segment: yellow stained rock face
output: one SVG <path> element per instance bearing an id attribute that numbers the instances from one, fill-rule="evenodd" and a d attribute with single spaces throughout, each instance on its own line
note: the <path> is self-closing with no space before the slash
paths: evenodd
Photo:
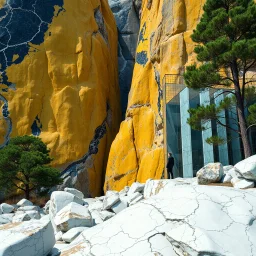
<path id="1" fill-rule="evenodd" d="M 142 3 L 140 35 L 138 41 L 136 61 L 126 117 L 122 124 L 118 134 L 111 147 L 106 174 L 105 190 L 109 189 L 120 190 L 126 185 L 131 185 L 134 181 L 144 182 L 150 178 L 160 179 L 163 174 L 164 166 L 163 131 L 162 90 L 162 81 L 165 74 L 180 74 L 186 65 L 193 63 L 195 59 L 193 52 L 194 45 L 190 37 L 202 14 L 202 8 L 205 0 L 143 0 Z"/>
<path id="2" fill-rule="evenodd" d="M 51 150 L 51 155 L 54 159 L 53 165 L 63 171 L 67 185 L 73 185 L 87 195 L 95 196 L 100 194 L 102 189 L 109 148 L 118 130 L 120 122 L 120 110 L 117 65 L 117 34 L 115 21 L 106 0 L 61 0 L 43 1 L 29 0 L 30 4 L 14 10 L 12 5 L 5 5 L 5 1 L 0 1 L 0 5 L 6 14 L 13 11 L 12 19 L 9 25 L 5 24 L 4 33 L 11 35 L 5 47 L 0 47 L 0 106 L 1 110 L 0 119 L 0 147 L 5 146 L 10 137 L 28 134 L 39 135 Z M 2 23 L 6 18 L 0 17 L 0 27 Z"/>

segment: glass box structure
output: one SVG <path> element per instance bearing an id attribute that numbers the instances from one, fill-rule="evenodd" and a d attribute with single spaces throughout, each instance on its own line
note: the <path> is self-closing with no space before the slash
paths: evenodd
<path id="1" fill-rule="evenodd" d="M 168 75 L 164 80 L 165 122 L 165 142 L 166 160 L 167 158 L 167 152 L 172 152 L 175 162 L 174 171 L 174 177 L 182 177 L 187 178 L 194 177 L 199 169 L 208 163 L 215 162 L 220 162 L 224 165 L 235 164 L 243 159 L 243 148 L 238 133 L 219 125 L 212 121 L 205 124 L 206 130 L 202 131 L 193 130 L 187 122 L 189 115 L 188 109 L 195 108 L 200 105 L 219 104 L 224 97 L 230 97 L 234 95 L 225 89 L 225 93 L 222 89 L 210 89 L 198 91 L 187 88 L 184 84 L 182 76 L 174 75 Z M 223 117 L 222 123 L 226 124 L 231 127 L 237 128 L 237 124 L 233 121 L 237 119 L 236 108 L 224 112 L 220 115 Z M 216 134 L 227 142 L 217 146 L 206 143 L 206 139 Z M 256 146 L 255 140 L 256 136 L 256 128 L 252 127 L 249 131 L 251 145 L 254 155 Z"/>

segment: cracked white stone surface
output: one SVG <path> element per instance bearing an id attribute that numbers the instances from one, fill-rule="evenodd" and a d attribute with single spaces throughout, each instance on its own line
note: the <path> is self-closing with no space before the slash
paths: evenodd
<path id="1" fill-rule="evenodd" d="M 145 194 L 152 196 L 135 205 L 124 210 L 106 222 L 84 231 L 78 238 L 74 240 L 70 246 L 62 250 L 61 255 L 88 256 L 115 256 L 119 255 L 123 256 L 162 255 L 166 256 L 179 255 L 195 255 L 256 256 L 256 193 L 253 191 L 248 191 L 225 187 L 201 186 L 195 185 L 195 179 L 178 179 L 174 180 L 148 181 L 145 188 Z"/>
<path id="2" fill-rule="evenodd" d="M 30 221 L 26 222 L 7 224 L 0 227 L 0 255 L 3 256 L 46 256 L 52 249 L 55 243 L 54 233 L 52 225 L 50 221 L 46 222 L 38 221 Z"/>

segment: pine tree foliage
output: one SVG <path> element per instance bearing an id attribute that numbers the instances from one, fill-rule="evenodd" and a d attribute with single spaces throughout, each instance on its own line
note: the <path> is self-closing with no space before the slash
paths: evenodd
<path id="1" fill-rule="evenodd" d="M 225 98 L 219 107 L 215 106 L 200 107 L 196 110 L 190 110 L 191 117 L 189 123 L 194 127 L 200 128 L 199 121 L 212 119 L 217 120 L 221 123 L 221 118 L 219 115 L 223 109 L 229 109 L 234 106 L 237 108 L 238 120 L 238 131 L 241 135 L 246 158 L 251 155 L 251 151 L 247 133 L 248 121 L 253 122 L 253 115 L 256 107 L 250 107 L 250 116 L 246 121 L 245 111 L 250 105 L 255 103 L 256 97 L 255 88 L 249 87 L 256 79 L 252 78 L 248 79 L 248 72 L 256 69 L 256 3 L 252 0 L 207 0 L 203 8 L 204 12 L 200 21 L 193 33 L 191 37 L 197 44 L 194 50 L 197 55 L 198 64 L 188 66 L 184 75 L 185 81 L 189 88 L 198 89 L 213 88 L 218 86 L 229 89 L 233 88 L 234 97 L 230 99 Z"/>
<path id="2" fill-rule="evenodd" d="M 49 155 L 49 151 L 46 145 L 42 142 L 40 138 L 26 135 L 21 137 L 16 137 L 10 140 L 10 143 L 4 148 L 0 152 L 0 185 L 1 191 L 3 188 L 7 192 L 11 192 L 19 189 L 25 192 L 27 200 L 29 199 L 31 191 L 35 190 L 39 190 L 43 187 L 44 188 L 50 188 L 61 183 L 63 181 L 59 176 L 59 171 L 56 169 L 49 166 L 52 160 Z"/>

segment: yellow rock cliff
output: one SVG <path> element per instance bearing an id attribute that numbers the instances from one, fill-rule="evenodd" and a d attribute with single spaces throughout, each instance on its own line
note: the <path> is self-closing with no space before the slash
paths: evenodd
<path id="1" fill-rule="evenodd" d="M 126 185 L 130 185 L 135 181 L 144 182 L 149 178 L 153 178 L 158 179 L 162 177 L 164 169 L 163 114 L 162 98 L 163 100 L 162 83 L 163 77 L 167 74 L 180 74 L 186 65 L 190 64 L 195 61 L 195 56 L 193 52 L 194 45 L 190 37 L 202 14 L 202 8 L 205 0 L 142 0 L 140 35 L 138 41 L 136 60 L 126 116 L 126 119 L 122 123 L 118 134 L 111 147 L 106 173 L 105 190 L 111 189 L 116 190 L 120 190 Z"/>
<path id="2" fill-rule="evenodd" d="M 54 159 L 53 165 L 61 169 L 65 178 L 65 184 L 74 186 L 88 195 L 95 196 L 100 194 L 102 190 L 109 148 L 119 128 L 121 114 L 120 110 L 117 68 L 117 33 L 114 18 L 106 0 L 61 0 L 45 1 L 28 0 L 26 4 L 21 1 L 13 1 L 10 5 L 1 0 L 0 5 L 0 25 L 1 29 L 0 62 L 0 147 L 5 146 L 10 137 L 28 134 L 33 134 L 41 137 L 51 150 L 51 155 Z"/>

